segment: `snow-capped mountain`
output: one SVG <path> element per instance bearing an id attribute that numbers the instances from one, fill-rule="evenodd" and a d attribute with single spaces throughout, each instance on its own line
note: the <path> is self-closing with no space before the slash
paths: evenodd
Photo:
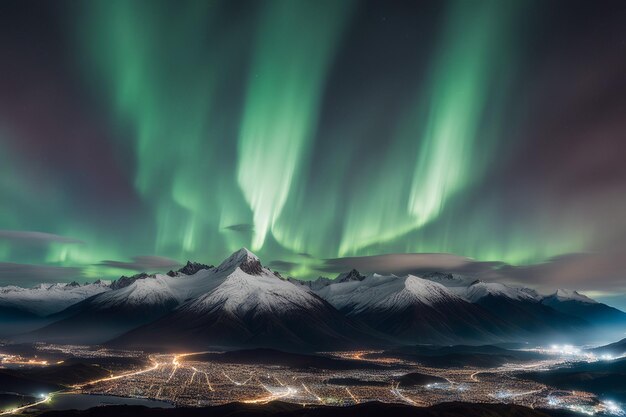
<path id="1" fill-rule="evenodd" d="M 115 340 L 112 344 L 125 346 L 144 347 L 153 344 L 157 346 L 232 347 L 254 346 L 305 350 L 354 346 L 368 338 L 352 323 L 325 301 L 303 286 L 282 279 L 269 269 L 262 266 L 258 258 L 246 249 L 241 249 L 209 272 L 205 280 L 211 284 L 204 287 L 201 295 L 191 298 L 171 313 L 152 323 L 131 331 Z"/>
<path id="2" fill-rule="evenodd" d="M 356 269 L 352 269 L 351 271 L 344 273 L 339 274 L 335 279 L 331 279 L 326 277 L 318 277 L 317 279 L 309 281 L 305 281 L 293 278 L 287 278 L 287 280 L 297 285 L 305 286 L 309 288 L 314 291 L 318 291 L 329 285 L 335 283 L 355 281 L 361 281 L 366 277 L 358 272 Z"/>
<path id="3" fill-rule="evenodd" d="M 323 301 L 300 288 L 287 281 L 281 280 L 265 270 L 253 274 L 247 273 L 241 268 L 234 268 L 228 275 L 216 288 L 190 301 L 181 307 L 181 312 L 203 314 L 212 311 L 218 306 L 226 313 L 241 316 L 275 311 L 285 313 L 291 310 L 320 308 Z"/>
<path id="4" fill-rule="evenodd" d="M 351 314 L 357 314 L 362 311 L 369 309 L 403 308 L 412 304 L 418 303 L 430 306 L 440 303 L 451 302 L 458 302 L 462 300 L 444 287 L 439 284 L 410 275 L 403 277 L 398 277 L 393 275 L 387 276 L 374 274 L 361 280 L 353 280 L 339 281 L 318 291 L 319 295 L 341 311 L 349 310 Z"/>
<path id="5" fill-rule="evenodd" d="M 356 281 L 363 281 L 366 277 L 358 272 L 356 269 L 352 269 L 351 271 L 338 275 L 334 282 L 337 283 Z"/>
<path id="6" fill-rule="evenodd" d="M 626 327 L 626 313 L 602 303 L 600 303 L 576 291 L 560 289 L 554 293 L 541 299 L 542 304 L 562 313 L 579 318 L 593 324 L 598 327 L 609 328 L 617 326 L 623 333 L 623 328 Z"/>
<path id="7" fill-rule="evenodd" d="M 0 307 L 21 310 L 39 316 L 44 316 L 58 312 L 74 304 L 97 294 L 105 292 L 109 290 L 110 282 L 100 280 L 90 284 L 81 285 L 75 282 L 69 283 L 40 284 L 32 288 L 24 288 L 16 286 L 12 286 L 0 287 Z"/>
<path id="8" fill-rule="evenodd" d="M 77 284 L 44 284 L 31 289 L 8 287 L 0 290 L 0 314 L 16 328 L 10 332 L 0 329 L 0 335 L 20 333 L 12 338 L 17 341 L 48 341 L 72 343 L 102 343 L 113 340 L 118 345 L 141 347 L 174 347 L 175 343 L 198 347 L 269 347 L 297 350 L 330 349 L 368 345 L 432 343 L 438 344 L 485 343 L 539 339 L 549 335 L 585 334 L 591 323 L 626 323 L 626 314 L 573 291 L 560 290 L 545 298 L 533 290 L 478 280 L 474 277 L 443 273 L 404 276 L 364 275 L 355 270 L 339 275 L 336 279 L 320 278 L 314 281 L 301 281 L 290 278 L 285 279 L 262 264 L 256 256 L 244 248 L 234 253 L 217 266 L 189 262 L 181 269 L 163 274 L 140 273 L 130 277 L 122 277 L 112 283 L 100 282 L 81 286 Z M 43 319 L 39 316 L 52 313 Z"/>
<path id="9" fill-rule="evenodd" d="M 553 335 L 566 336 L 584 328 L 589 325 L 582 319 L 560 312 L 541 303 L 544 297 L 532 289 L 521 287 L 510 286 L 502 283 L 475 280 L 468 284 L 470 280 L 466 277 L 458 277 L 448 285 L 448 289 L 465 300 L 484 309 L 507 324 L 508 331 L 513 335 L 528 338 L 540 338 L 549 334 Z"/>
<path id="10" fill-rule="evenodd" d="M 192 276 L 180 272 L 154 275 L 142 274 L 119 280 L 113 289 L 80 302 L 53 316 L 54 322 L 17 340 L 34 340 L 79 343 L 102 343 L 117 337 L 116 343 L 138 347 L 150 342 L 163 347 L 180 342 L 190 346 L 257 346 L 307 349 L 313 346 L 325 348 L 347 346 L 357 341 L 362 342 L 368 337 L 333 307 L 304 286 L 293 284 L 263 266 L 256 256 L 244 248 L 234 253 L 216 267 L 191 268 Z"/>
<path id="11" fill-rule="evenodd" d="M 558 289 L 556 292 L 545 298 L 553 298 L 559 302 L 574 301 L 591 304 L 597 304 L 598 302 L 574 290 Z"/>
<path id="12" fill-rule="evenodd" d="M 482 299 L 489 296 L 498 297 L 504 297 L 513 300 L 535 302 L 539 302 L 542 298 L 536 291 L 528 288 L 522 288 L 509 286 L 501 283 L 491 282 L 485 282 L 477 280 L 466 287 L 454 287 L 453 291 L 459 296 L 472 303 L 477 303 Z"/>
<path id="13" fill-rule="evenodd" d="M 369 326 L 406 342 L 433 343 L 457 343 L 540 338 L 548 334 L 561 335 L 568 334 L 589 326 L 584 320 L 561 312 L 542 304 L 543 297 L 533 289 L 509 286 L 501 283 L 485 282 L 461 275 L 444 273 L 430 273 L 420 277 L 409 275 L 404 277 L 373 275 L 363 279 L 346 279 L 347 274 L 343 274 L 333 281 L 310 286 L 315 292 L 348 316 L 360 321 Z M 351 272 L 352 276 L 363 276 L 357 273 Z"/>
<path id="14" fill-rule="evenodd" d="M 307 287 L 312 290 L 315 291 L 319 290 L 324 287 L 334 282 L 334 280 L 326 277 L 320 277 L 314 280 L 306 281 L 290 277 L 286 280 L 296 285 L 299 285 Z"/>
<path id="15" fill-rule="evenodd" d="M 507 323 L 507 327 L 512 334 L 527 337 L 541 337 L 548 334 L 557 335 L 562 335 L 574 332 L 585 327 L 588 324 L 579 318 L 557 311 L 542 304 L 544 297 L 535 290 L 529 288 L 512 286 L 496 282 L 486 282 L 470 277 L 453 274 L 432 273 L 426 275 L 427 279 L 441 283 L 458 296 L 471 303 L 480 306 L 496 317 Z"/>
<path id="16" fill-rule="evenodd" d="M 195 262 L 187 261 L 186 265 L 181 268 L 177 271 L 170 271 L 166 274 L 170 276 L 175 276 L 183 274 L 184 275 L 193 275 L 201 270 L 214 268 L 214 266 Z"/>
<path id="17" fill-rule="evenodd" d="M 46 316 L 59 311 L 93 296 L 110 290 L 108 281 L 96 281 L 96 283 L 81 285 L 75 282 L 69 283 L 40 284 L 32 288 L 24 288 L 16 286 L 0 287 L 0 336 L 4 337 L 33 330 L 51 322 Z"/>
<path id="18" fill-rule="evenodd" d="M 361 280 L 350 280 L 343 282 L 336 282 L 317 291 L 316 293 L 349 317 L 358 320 L 396 340 L 408 343 L 460 343 L 502 340 L 505 333 L 505 325 L 490 315 L 481 308 L 466 301 L 441 284 L 411 275 L 400 277 L 392 275 L 388 276 L 373 274 Z"/>
<path id="19" fill-rule="evenodd" d="M 465 276 L 457 274 L 436 272 L 431 272 L 420 275 L 420 277 L 431 281 L 436 282 L 448 288 L 466 287 L 470 285 L 476 281 L 476 278 L 472 277 Z"/>
<path id="20" fill-rule="evenodd" d="M 211 266 L 209 269 L 197 268 L 193 275 L 187 275 L 183 273 L 184 268 L 172 274 L 138 274 L 131 277 L 122 277 L 110 285 L 111 290 L 76 303 L 52 316 L 54 322 L 26 336 L 21 336 L 21 340 L 35 340 L 78 343 L 102 343 L 129 330 L 153 321 L 168 313 L 188 299 L 196 297 L 212 289 L 217 282 L 213 279 L 217 270 Z M 92 326 L 95 322 L 99 323 L 98 327 Z"/>

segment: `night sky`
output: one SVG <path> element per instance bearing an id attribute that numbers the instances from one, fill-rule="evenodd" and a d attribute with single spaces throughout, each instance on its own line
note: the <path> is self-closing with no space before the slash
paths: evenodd
<path id="1" fill-rule="evenodd" d="M 626 3 L 622 1 L 471 0 L 401 1 L 276 0 L 258 1 L 40 1 L 21 0 L 0 2 L 0 284 L 30 285 L 43 281 L 93 280 L 144 271 L 166 271 L 189 259 L 214 264 L 242 245 L 251 249 L 271 268 L 304 280 L 356 267 L 363 272 L 402 273 L 438 270 L 472 274 L 485 279 L 525 284 L 547 291 L 560 287 L 581 289 L 615 305 L 626 306 Z"/>

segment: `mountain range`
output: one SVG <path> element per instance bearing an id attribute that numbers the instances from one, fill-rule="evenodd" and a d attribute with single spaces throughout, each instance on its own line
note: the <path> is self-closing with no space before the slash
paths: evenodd
<path id="1" fill-rule="evenodd" d="M 373 274 L 366 276 L 354 270 L 341 274 L 335 279 L 320 278 L 311 282 L 282 277 L 263 265 L 257 256 L 243 247 L 217 266 L 189 262 L 181 269 L 163 274 L 139 274 L 112 282 L 100 281 L 90 284 L 42 284 L 34 288 L 0 287 L 0 329 L 3 336 L 19 342 L 45 341 L 63 343 L 109 344 L 114 346 L 152 349 L 261 347 L 297 351 L 325 350 L 372 346 L 479 344 L 506 342 L 543 342 L 549 340 L 583 341 L 592 337 L 597 329 L 619 329 L 622 333 L 626 327 L 626 313 L 595 301 L 575 291 L 560 290 L 546 297 L 529 288 L 520 288 L 454 274 L 438 273 L 402 276 Z"/>

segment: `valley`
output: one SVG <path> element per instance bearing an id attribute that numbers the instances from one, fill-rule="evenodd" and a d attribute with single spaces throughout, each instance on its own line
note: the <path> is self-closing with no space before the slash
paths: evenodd
<path id="1" fill-rule="evenodd" d="M 279 401 L 307 406 L 348 406 L 372 402 L 395 403 L 424 407 L 451 402 L 512 404 L 535 409 L 565 410 L 579 413 L 622 416 L 624 412 L 619 404 L 586 391 L 561 389 L 524 377 L 539 372 L 544 372 L 577 363 L 603 363 L 610 367 L 610 361 L 579 351 L 566 351 L 550 349 L 534 349 L 535 359 L 520 360 L 494 367 L 435 367 L 387 356 L 385 351 L 353 351 L 327 352 L 314 355 L 293 354 L 263 349 L 227 352 L 145 353 L 84 346 L 51 346 L 39 344 L 33 348 L 39 358 L 51 358 L 44 363 L 23 357 L 17 369 L 27 374 L 30 369 L 55 368 L 68 361 L 80 361 L 103 368 L 112 363 L 105 376 L 99 374 L 91 379 L 87 373 L 79 382 L 66 385 L 54 392 L 31 393 L 35 398 L 33 402 L 4 410 L 5 415 L 21 412 L 38 413 L 60 408 L 86 408 L 105 404 L 142 405 L 152 407 L 208 407 L 231 403 L 262 404 Z M 3 346 L 2 357 L 17 358 L 10 346 Z M 55 363 L 58 354 L 67 358 L 63 362 Z M 131 361 L 120 360 L 120 354 Z"/>

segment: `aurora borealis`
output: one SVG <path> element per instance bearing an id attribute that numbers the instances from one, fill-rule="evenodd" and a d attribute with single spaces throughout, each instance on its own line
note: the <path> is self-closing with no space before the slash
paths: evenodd
<path id="1" fill-rule="evenodd" d="M 626 169 L 622 159 L 626 151 L 626 31 L 621 23 L 626 16 L 624 2 L 465 1 L 385 2 L 350 0 L 184 1 L 98 0 L 86 2 L 2 2 L 1 22 L 0 141 L 0 281 L 25 285 L 37 281 L 112 278 L 130 270 L 165 270 L 188 259 L 214 263 L 244 245 L 281 273 L 306 279 L 339 272 L 350 266 L 398 272 L 389 262 L 369 265 L 375 255 L 420 254 L 414 268 L 482 272 L 496 279 L 528 283 L 547 288 L 572 285 L 602 294 L 625 291 L 626 219 Z"/>

